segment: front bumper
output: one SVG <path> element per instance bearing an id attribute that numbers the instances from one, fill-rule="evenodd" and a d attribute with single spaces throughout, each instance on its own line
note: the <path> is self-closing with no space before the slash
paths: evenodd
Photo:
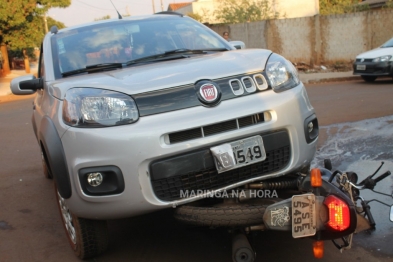
<path id="1" fill-rule="evenodd" d="M 372 59 L 366 59 L 362 62 L 358 59 L 357 58 L 353 65 L 353 69 L 354 75 L 376 76 L 393 76 L 393 63 L 392 61 L 384 62 L 379 62 L 377 63 L 370 61 Z"/>
<path id="2" fill-rule="evenodd" d="M 198 200 L 203 196 L 184 199 L 176 197 L 179 183 L 181 188 L 193 181 L 197 182 L 193 188 L 219 190 L 234 188 L 252 182 L 292 173 L 310 164 L 316 150 L 317 136 L 308 142 L 305 133 L 305 120 L 315 113 L 309 102 L 304 86 L 301 84 L 293 89 L 277 94 L 272 90 L 236 99 L 224 101 L 215 108 L 196 107 L 143 117 L 136 123 L 130 125 L 107 128 L 95 128 L 88 129 L 63 127 L 68 130 L 61 136 L 69 171 L 73 195 L 66 201 L 71 211 L 78 216 L 86 218 L 103 219 L 130 217 Z M 273 150 L 271 155 L 259 167 L 252 165 L 244 167 L 247 171 L 245 176 L 243 170 L 234 170 L 232 176 L 227 172 L 218 175 L 212 168 L 208 158 L 193 167 L 186 173 L 177 171 L 187 169 L 187 165 L 177 166 L 183 160 L 170 161 L 195 153 L 204 155 L 210 147 L 252 136 L 261 134 L 266 141 L 267 150 Z M 124 190 L 120 193 L 109 195 L 90 195 L 85 192 L 79 178 L 80 169 L 114 166 L 120 169 L 124 180 Z M 170 143 L 169 135 L 180 131 L 209 126 L 216 123 L 225 123 L 233 119 L 240 119 L 263 112 L 267 116 L 263 122 L 235 129 L 230 129 L 207 136 L 174 143 Z M 192 158 L 185 157 L 186 162 L 193 163 Z M 275 136 L 278 141 L 268 143 Z M 209 174 L 200 176 L 205 170 Z M 187 176 L 188 181 L 182 177 Z"/>

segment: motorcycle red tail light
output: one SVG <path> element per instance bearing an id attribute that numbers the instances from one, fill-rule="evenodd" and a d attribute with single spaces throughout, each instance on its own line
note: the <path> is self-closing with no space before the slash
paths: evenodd
<path id="1" fill-rule="evenodd" d="M 328 207 L 329 219 L 327 226 L 328 226 L 332 229 L 338 231 L 342 231 L 346 229 L 350 226 L 350 214 L 348 205 L 342 200 L 339 198 L 332 195 L 330 195 L 325 199 L 324 204 Z"/>

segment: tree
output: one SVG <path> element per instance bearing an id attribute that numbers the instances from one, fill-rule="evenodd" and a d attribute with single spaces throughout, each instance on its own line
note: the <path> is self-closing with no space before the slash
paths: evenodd
<path id="1" fill-rule="evenodd" d="M 189 12 L 191 13 L 187 13 L 186 15 L 192 18 L 197 21 L 202 22 L 203 22 L 203 20 L 202 16 L 196 13 Z"/>
<path id="2" fill-rule="evenodd" d="M 43 16 L 51 7 L 56 7 L 65 8 L 71 4 L 71 0 L 39 0 L 41 1 L 33 0 L 0 0 L 0 41 L 2 57 L 8 61 L 7 49 L 15 50 L 16 51 L 31 47 L 39 46 L 44 35 Z M 61 27 L 65 27 L 64 24 L 58 22 L 50 18 L 48 20 L 48 24 L 57 24 Z M 10 71 L 8 63 L 4 63 L 5 67 L 4 70 L 5 74 L 9 73 Z"/>
<path id="3" fill-rule="evenodd" d="M 224 23 L 228 23 L 228 24 L 249 22 L 265 20 L 270 19 L 277 19 L 281 15 L 274 8 L 275 4 L 275 0 L 218 0 L 216 8 L 216 19 Z"/>
<path id="4" fill-rule="evenodd" d="M 370 9 L 369 5 L 367 4 L 360 5 L 358 0 L 320 0 L 320 14 L 323 15 L 340 14 L 357 12 L 362 11 L 366 11 Z"/>
<path id="5" fill-rule="evenodd" d="M 386 0 L 385 6 L 384 4 L 383 8 L 393 8 L 393 0 L 389 0 L 387 2 Z"/>

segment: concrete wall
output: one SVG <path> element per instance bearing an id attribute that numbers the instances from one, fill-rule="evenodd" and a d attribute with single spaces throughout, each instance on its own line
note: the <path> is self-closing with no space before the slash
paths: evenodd
<path id="1" fill-rule="evenodd" d="M 284 56 L 293 62 L 302 62 L 319 65 L 324 63 L 329 64 L 339 62 L 348 62 L 353 61 L 358 54 L 379 46 L 388 40 L 393 37 L 393 9 L 387 9 L 340 15 L 319 16 L 262 21 L 258 22 L 220 26 L 213 26 L 211 28 L 222 35 L 223 31 L 230 31 L 230 39 L 244 41 L 248 48 L 264 48 L 269 49 Z"/>

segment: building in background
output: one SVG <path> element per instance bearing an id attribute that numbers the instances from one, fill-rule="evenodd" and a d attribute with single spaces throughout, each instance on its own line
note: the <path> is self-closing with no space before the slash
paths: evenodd
<path id="1" fill-rule="evenodd" d="M 280 18 L 292 18 L 313 16 L 319 13 L 319 0 L 270 0 L 273 6 L 273 9 L 280 14 Z M 193 1 L 180 3 L 169 4 L 168 11 L 173 11 L 181 13 L 186 15 L 191 13 L 199 15 L 203 18 L 203 23 L 214 24 L 220 23 L 221 22 L 216 20 L 214 12 L 219 3 L 219 0 L 197 0 Z"/>

